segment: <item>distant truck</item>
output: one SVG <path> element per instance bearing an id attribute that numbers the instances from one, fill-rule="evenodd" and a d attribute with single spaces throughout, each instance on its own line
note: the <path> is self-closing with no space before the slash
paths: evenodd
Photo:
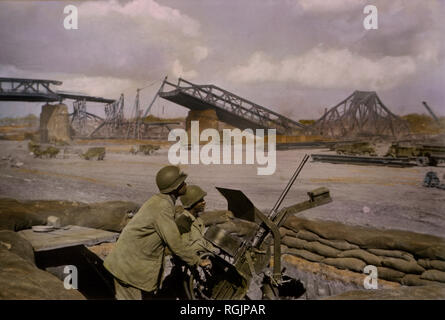
<path id="1" fill-rule="evenodd" d="M 90 160 L 95 158 L 99 161 L 104 159 L 106 153 L 106 149 L 103 147 L 92 147 L 94 148 L 89 148 L 86 153 L 85 153 L 80 156 L 86 160 Z"/>
<path id="2" fill-rule="evenodd" d="M 135 154 L 142 153 L 145 155 L 150 155 L 154 153 L 156 151 L 160 149 L 160 146 L 156 145 L 147 144 L 145 145 L 139 145 L 138 150 L 136 150 L 133 146 L 130 150 L 130 153 Z"/>
<path id="3" fill-rule="evenodd" d="M 368 142 L 355 142 L 351 143 L 342 143 L 336 144 L 333 148 L 333 150 L 335 150 L 337 154 L 342 155 L 356 155 L 373 156 L 377 156 L 377 154 L 373 146 Z"/>
<path id="4" fill-rule="evenodd" d="M 398 158 L 408 158 L 417 162 L 421 166 L 436 166 L 440 162 L 445 160 L 445 145 L 421 144 L 416 144 L 400 142 L 392 144 L 389 148 L 385 156 L 389 157 Z"/>

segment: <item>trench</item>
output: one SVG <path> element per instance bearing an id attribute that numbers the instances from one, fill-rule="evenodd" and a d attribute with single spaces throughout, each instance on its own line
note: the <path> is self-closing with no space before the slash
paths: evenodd
<path id="1" fill-rule="evenodd" d="M 72 265 L 77 268 L 77 283 L 79 292 L 83 294 L 88 300 L 103 300 L 114 299 L 114 290 L 113 279 L 111 275 L 103 266 L 103 261 L 95 254 L 82 245 L 68 247 L 45 251 L 35 252 L 35 256 L 36 266 L 52 274 L 58 278 L 63 282 L 68 274 L 64 273 L 65 266 Z"/>
<path id="2" fill-rule="evenodd" d="M 51 273 L 63 282 L 68 275 L 64 272 L 65 266 L 70 265 L 76 266 L 78 274 L 78 279 L 77 283 L 79 292 L 83 294 L 88 300 L 114 300 L 114 292 L 113 277 L 103 266 L 103 260 L 83 245 L 75 246 L 45 251 L 35 252 L 35 258 L 37 267 Z M 292 278 L 298 280 L 300 286 L 294 293 L 298 296 L 292 298 L 286 295 L 281 299 L 288 299 L 309 300 L 320 299 L 352 290 L 363 289 L 356 284 L 335 280 L 329 280 L 320 275 L 299 269 L 295 266 L 287 262 L 283 261 L 283 265 L 284 269 L 283 276 Z M 248 293 L 249 299 L 261 299 L 262 295 L 261 285 L 257 283 L 252 283 Z M 170 269 L 167 262 L 167 267 L 165 271 L 165 275 L 169 275 Z"/>

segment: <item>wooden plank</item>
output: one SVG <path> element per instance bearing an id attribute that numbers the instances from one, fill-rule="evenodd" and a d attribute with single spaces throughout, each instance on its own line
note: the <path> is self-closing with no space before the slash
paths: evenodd
<path id="1" fill-rule="evenodd" d="M 116 242 L 119 235 L 119 233 L 110 232 L 98 229 L 89 228 L 73 225 L 68 228 L 66 227 L 47 232 L 36 232 L 31 229 L 24 230 L 17 232 L 30 242 L 36 252 L 40 251 L 44 251 L 67 247 L 79 245 L 83 245 L 90 246 L 105 242 Z"/>

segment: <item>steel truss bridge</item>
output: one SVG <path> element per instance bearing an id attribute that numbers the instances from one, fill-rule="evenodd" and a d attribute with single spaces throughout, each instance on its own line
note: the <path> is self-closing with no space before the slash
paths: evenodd
<path id="1" fill-rule="evenodd" d="M 158 94 L 162 98 L 183 106 L 191 110 L 200 110 L 211 109 L 215 110 L 219 120 L 241 129 L 276 129 L 277 134 L 291 134 L 297 130 L 302 131 L 307 128 L 300 123 L 234 94 L 230 92 L 213 85 L 197 85 L 183 79 L 179 78 L 178 83 L 174 84 L 165 79 Z M 164 91 L 165 84 L 173 90 Z"/>
<path id="2" fill-rule="evenodd" d="M 400 137 L 409 134 L 409 128 L 407 122 L 398 116 L 394 114 L 386 107 L 378 96 L 376 92 L 370 91 L 355 91 L 345 99 L 333 107 L 328 111 L 309 128 L 309 133 L 327 136 L 333 138 L 340 138 L 361 136 L 365 137 L 374 136 L 381 136 Z"/>
<path id="3" fill-rule="evenodd" d="M 81 133 L 85 130 L 87 118 L 104 123 L 109 123 L 113 126 L 122 121 L 123 115 L 122 111 L 123 105 L 123 96 L 117 101 L 113 99 L 109 99 L 70 92 L 55 90 L 54 86 L 62 85 L 62 81 L 53 80 L 10 78 L 0 77 L 0 101 L 13 101 L 36 102 L 57 102 L 61 103 L 64 100 L 73 100 L 73 113 L 70 114 L 71 118 L 71 124 L 75 126 L 77 130 Z M 97 115 L 87 112 L 86 107 L 87 102 L 101 103 L 106 104 L 105 108 L 107 119 L 103 119 Z"/>
<path id="4" fill-rule="evenodd" d="M 85 101 L 109 104 L 113 103 L 115 99 L 108 99 L 80 94 L 55 90 L 51 87 L 63 84 L 61 81 L 51 80 L 32 79 L 10 78 L 0 78 L 0 101 L 14 101 L 37 102 L 60 102 L 66 99 L 78 101 Z"/>

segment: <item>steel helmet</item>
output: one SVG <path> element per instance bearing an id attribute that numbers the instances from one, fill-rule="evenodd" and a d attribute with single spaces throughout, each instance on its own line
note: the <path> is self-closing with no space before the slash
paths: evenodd
<path id="1" fill-rule="evenodd" d="M 189 209 L 190 208 L 195 204 L 204 198 L 207 194 L 206 192 L 202 190 L 199 186 L 195 185 L 189 185 L 191 186 L 187 186 L 185 195 L 181 196 L 180 199 L 185 209 Z"/>
<path id="2" fill-rule="evenodd" d="M 156 176 L 156 183 L 161 193 L 169 193 L 173 191 L 179 187 L 183 183 L 187 177 L 187 174 L 183 173 L 177 166 L 168 165 L 159 170 Z"/>

